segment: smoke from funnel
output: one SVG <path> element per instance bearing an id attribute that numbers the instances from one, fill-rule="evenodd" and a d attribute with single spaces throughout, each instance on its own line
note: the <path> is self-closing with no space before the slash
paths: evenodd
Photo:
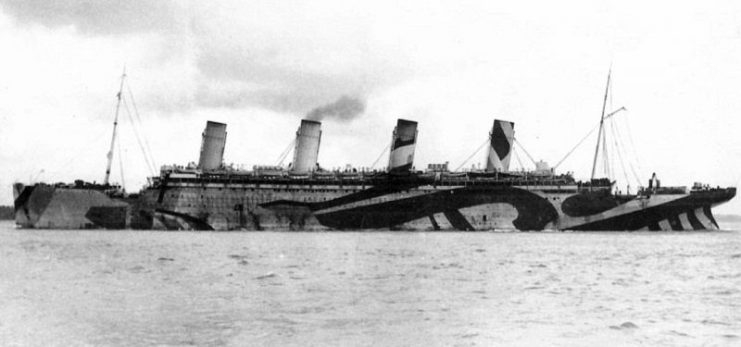
<path id="1" fill-rule="evenodd" d="M 325 118 L 329 117 L 344 121 L 348 121 L 363 113 L 365 109 L 365 102 L 359 98 L 347 96 L 342 96 L 334 102 L 316 108 L 307 113 L 306 118 L 311 120 L 320 121 Z"/>

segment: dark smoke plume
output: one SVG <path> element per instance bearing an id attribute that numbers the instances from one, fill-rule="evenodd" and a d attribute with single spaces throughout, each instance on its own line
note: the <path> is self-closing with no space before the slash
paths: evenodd
<path id="1" fill-rule="evenodd" d="M 335 102 L 318 107 L 307 113 L 306 117 L 307 119 L 319 121 L 327 117 L 331 117 L 343 121 L 348 121 L 363 113 L 365 109 L 365 102 L 359 98 L 351 97 L 345 95 L 336 100 Z"/>

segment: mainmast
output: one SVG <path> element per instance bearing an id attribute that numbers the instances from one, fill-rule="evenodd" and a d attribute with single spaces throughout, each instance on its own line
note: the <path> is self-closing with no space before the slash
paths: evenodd
<path id="1" fill-rule="evenodd" d="M 107 157 L 107 164 L 105 176 L 103 184 L 108 186 L 112 163 L 114 147 L 117 134 L 117 129 L 118 117 L 121 103 L 122 99 L 122 93 L 124 82 L 126 75 L 124 65 L 123 72 L 121 78 L 120 86 L 119 91 L 117 95 L 117 102 L 113 126 L 113 130 L 110 148 Z"/>
<path id="2" fill-rule="evenodd" d="M 597 159 L 599 151 L 600 143 L 602 139 L 603 127 L 605 116 L 606 105 L 608 94 L 610 82 L 611 72 L 611 67 L 608 73 L 607 80 L 604 98 L 598 135 L 597 144 L 595 151 L 591 176 L 591 180 L 595 178 L 596 167 Z"/>

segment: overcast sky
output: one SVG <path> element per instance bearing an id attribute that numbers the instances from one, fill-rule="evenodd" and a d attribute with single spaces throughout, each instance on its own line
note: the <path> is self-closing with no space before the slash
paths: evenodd
<path id="1" fill-rule="evenodd" d="M 644 185 L 654 171 L 665 185 L 690 185 L 695 181 L 734 187 L 741 179 L 741 119 L 741 6 L 735 1 L 672 2 L 620 1 L 549 2 L 437 1 L 304 1 L 0 1 L 0 204 L 12 204 L 11 182 L 103 180 L 120 74 L 124 65 L 147 138 L 157 165 L 197 161 L 201 133 L 207 119 L 228 123 L 225 161 L 243 165 L 274 164 L 293 138 L 300 119 L 318 108 L 326 110 L 336 102 L 349 112 L 329 112 L 323 119 L 323 134 L 319 159 L 323 167 L 370 166 L 388 144 L 397 117 L 419 121 L 416 168 L 447 160 L 455 169 L 486 140 L 494 117 L 514 121 L 517 140 L 537 160 L 544 159 L 554 166 L 599 120 L 608 69 L 612 66 L 613 85 L 607 112 L 623 106 L 629 110 L 613 116 L 616 131 L 608 130 L 608 141 L 622 143 L 625 172 L 633 165 Z M 125 182 L 129 191 L 138 191 L 149 174 L 127 115 L 122 113 L 120 130 Z M 557 168 L 588 180 L 596 138 L 592 136 Z M 634 174 L 625 175 L 616 159 L 614 176 L 622 190 Z M 717 210 L 721 213 L 741 213 L 741 203 L 737 200 Z M 483 163 L 486 152 L 480 151 L 465 165 Z M 117 158 L 113 170 L 114 181 L 121 181 Z M 518 150 L 523 165 L 533 166 L 522 150 Z"/>

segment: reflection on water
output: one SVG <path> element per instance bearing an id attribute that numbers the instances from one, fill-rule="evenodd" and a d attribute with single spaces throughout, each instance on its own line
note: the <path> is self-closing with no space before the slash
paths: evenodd
<path id="1" fill-rule="evenodd" d="M 364 233 L 217 233 L 125 231 L 48 231 L 16 230 L 8 222 L 0 226 L 0 345 L 481 345 L 593 345 L 599 343 L 661 345 L 741 344 L 741 232 L 665 233 L 419 233 L 392 232 Z"/>

